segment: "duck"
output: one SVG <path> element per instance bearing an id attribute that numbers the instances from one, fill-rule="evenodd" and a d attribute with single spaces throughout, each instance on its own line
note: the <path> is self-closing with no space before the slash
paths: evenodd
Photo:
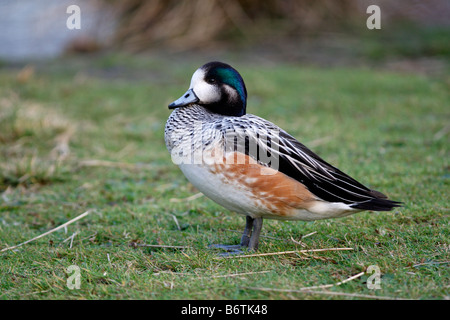
<path id="1" fill-rule="evenodd" d="M 244 250 L 257 251 L 259 246 L 259 241 L 264 219 L 295 220 L 310 221 L 343 217 L 363 211 L 389 211 L 403 204 L 398 201 L 391 200 L 385 195 L 364 185 L 324 160 L 287 132 L 270 121 L 246 112 L 247 102 L 247 90 L 243 79 L 239 72 L 230 65 L 220 61 L 212 61 L 203 65 L 193 73 L 189 88 L 182 96 L 168 105 L 172 111 L 165 125 L 164 137 L 166 146 L 171 155 L 172 162 L 178 166 L 189 182 L 207 197 L 228 210 L 245 216 L 245 226 L 238 245 L 219 244 L 210 246 L 222 249 L 231 254 L 240 253 Z"/>

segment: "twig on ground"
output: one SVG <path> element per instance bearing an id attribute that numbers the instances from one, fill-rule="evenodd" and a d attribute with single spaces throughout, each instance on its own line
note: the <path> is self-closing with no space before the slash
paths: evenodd
<path id="1" fill-rule="evenodd" d="M 326 248 L 322 249 L 309 249 L 301 250 L 289 251 L 275 252 L 256 254 L 241 255 L 220 257 L 221 258 L 241 258 L 256 257 L 267 256 L 280 255 L 287 254 L 304 253 L 315 252 L 332 251 L 336 251 L 355 250 L 352 248 Z"/>
<path id="2" fill-rule="evenodd" d="M 93 241 L 98 232 L 96 230 L 93 234 L 83 238 L 79 240 L 80 242 L 85 240 L 87 239 L 91 241 Z"/>
<path id="3" fill-rule="evenodd" d="M 35 240 L 39 239 L 60 229 L 65 227 L 70 224 L 88 215 L 91 211 L 90 209 L 82 214 L 63 224 L 53 229 L 33 238 L 17 245 L 11 247 L 3 248 L 0 252 L 4 252 L 5 251 L 14 249 L 31 242 Z"/>
<path id="4" fill-rule="evenodd" d="M 192 247 L 186 246 L 181 246 L 163 245 L 158 245 L 144 244 L 140 244 L 135 242 L 131 242 L 130 245 L 132 247 L 148 247 L 161 248 L 165 248 L 182 249 L 188 249 Z"/>
<path id="5" fill-rule="evenodd" d="M 303 239 L 307 237 L 311 236 L 317 233 L 317 231 L 313 231 L 315 232 L 312 232 L 308 234 L 302 236 L 301 239 Z"/>
<path id="6" fill-rule="evenodd" d="M 72 246 L 74 238 L 78 233 L 79 232 L 74 232 L 71 236 L 62 241 L 60 245 L 63 243 L 64 243 L 70 240 L 70 243 L 69 248 L 72 248 Z M 66 226 L 63 228 L 65 229 L 68 227 Z M 65 230 L 66 232 L 68 231 L 66 230 Z"/>
<path id="7" fill-rule="evenodd" d="M 246 287 L 246 289 L 257 290 L 261 291 L 274 292 L 296 293 L 319 294 L 335 295 L 342 296 L 346 296 L 360 298 L 379 299 L 388 300 L 392 300 L 403 299 L 401 298 L 396 298 L 384 296 L 367 295 L 365 294 L 349 293 L 330 291 L 319 291 L 314 289 L 324 289 L 342 285 L 343 284 L 349 282 L 362 276 L 366 273 L 365 272 L 361 272 L 342 281 L 332 284 L 321 285 L 317 286 L 305 287 L 297 289 L 281 289 L 275 288 L 253 287 Z"/>
<path id="8" fill-rule="evenodd" d="M 155 168 L 151 165 L 147 164 L 130 163 L 120 162 L 116 162 L 104 160 L 97 160 L 93 159 L 95 160 L 84 160 L 79 163 L 79 167 L 109 167 L 113 168 L 130 169 L 151 169 Z"/>
<path id="9" fill-rule="evenodd" d="M 290 290 L 278 289 L 266 288 L 250 287 L 246 287 L 246 289 L 265 291 L 284 292 L 295 293 L 316 294 L 320 294 L 340 296 L 344 296 L 358 298 L 376 299 L 387 300 L 407 300 L 404 298 L 393 297 L 385 296 L 381 296 L 362 294 L 354 293 L 350 293 L 331 291 L 308 290 Z"/>
<path id="10" fill-rule="evenodd" d="M 300 245 L 303 247 L 306 247 L 306 243 L 305 245 L 303 242 L 295 240 L 291 235 L 290 240 L 294 243 Z"/>
<path id="11" fill-rule="evenodd" d="M 341 285 L 348 282 L 358 278 L 364 275 L 365 273 L 366 272 L 361 272 L 344 280 L 333 284 L 329 284 L 316 286 L 304 287 L 296 289 L 284 289 L 270 288 L 250 287 L 251 289 L 265 291 L 287 292 L 294 292 L 298 293 L 306 291 L 308 291 L 316 289 L 323 289 Z M 316 291 L 311 291 L 314 292 Z"/>
<path id="12" fill-rule="evenodd" d="M 203 196 L 203 194 L 202 193 L 198 193 L 191 196 L 184 198 L 172 198 L 171 197 L 170 202 L 180 202 L 191 201 L 199 198 Z"/>
<path id="13" fill-rule="evenodd" d="M 416 267 L 426 265 L 432 265 L 445 264 L 449 264 L 450 262 L 450 261 L 444 261 L 440 262 L 432 261 L 430 262 L 426 262 L 413 265 L 413 267 Z"/>
<path id="14" fill-rule="evenodd" d="M 300 244 L 302 243 L 292 239 L 292 236 L 291 239 L 287 239 L 275 237 L 270 236 L 266 235 L 260 235 L 260 238 L 274 239 L 275 240 L 287 242 L 293 242 L 297 244 L 304 245 Z M 313 235 L 317 233 L 317 231 L 315 231 L 306 235 L 301 236 L 300 240 L 305 238 Z M 242 233 L 242 231 L 235 230 L 229 229 L 219 229 L 225 231 L 238 233 Z"/>
<path id="15" fill-rule="evenodd" d="M 344 280 L 334 284 L 330 284 L 324 285 L 314 286 L 301 288 L 298 290 L 307 290 L 318 289 L 322 289 L 329 288 L 334 286 L 338 286 L 353 280 L 358 278 L 365 274 L 365 272 L 361 272 L 357 274 Z"/>
<path id="16" fill-rule="evenodd" d="M 230 274 L 222 275 L 218 275 L 206 276 L 209 278 L 214 278 L 231 277 L 235 277 L 247 275 L 254 274 L 258 274 L 267 273 L 271 271 L 272 270 L 266 270 L 266 271 L 248 272 L 242 273 Z"/>
<path id="17" fill-rule="evenodd" d="M 179 276 L 195 276 L 198 278 L 209 278 L 207 279 L 213 278 L 234 277 L 256 274 L 261 274 L 270 272 L 273 270 L 267 270 L 265 271 L 248 272 L 242 273 L 236 273 L 220 275 L 199 275 L 195 273 L 184 273 L 168 271 L 163 271 L 152 274 L 154 275 L 165 274 L 169 274 Z"/>

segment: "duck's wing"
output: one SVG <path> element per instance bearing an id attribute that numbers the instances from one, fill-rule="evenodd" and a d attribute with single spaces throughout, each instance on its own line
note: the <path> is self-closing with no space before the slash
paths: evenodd
<path id="1" fill-rule="evenodd" d="M 285 131 L 267 120 L 251 115 L 234 118 L 225 125 L 229 133 L 236 136 L 235 141 L 245 141 L 245 145 L 240 147 L 241 150 L 264 166 L 268 166 L 281 172 L 305 185 L 309 191 L 324 201 L 344 203 L 355 209 L 380 211 L 388 211 L 395 207 L 400 206 L 400 202 L 389 200 L 384 194 L 370 189 L 325 161 Z"/>

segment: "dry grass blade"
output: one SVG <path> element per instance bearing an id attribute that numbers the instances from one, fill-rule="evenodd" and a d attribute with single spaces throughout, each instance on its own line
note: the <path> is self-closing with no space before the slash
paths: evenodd
<path id="1" fill-rule="evenodd" d="M 303 242 L 295 240 L 291 235 L 290 240 L 294 243 L 300 245 L 303 247 L 306 247 L 306 243 L 305 245 Z"/>
<path id="2" fill-rule="evenodd" d="M 434 265 L 445 264 L 449 264 L 450 262 L 450 261 L 443 261 L 439 262 L 434 261 L 430 262 L 421 263 L 413 265 L 413 267 L 415 267 L 427 265 Z"/>
<path id="3" fill-rule="evenodd" d="M 329 295 L 334 296 L 341 296 L 357 298 L 371 299 L 388 300 L 406 300 L 408 299 L 396 297 L 381 296 L 354 293 L 350 293 L 331 291 L 309 290 L 297 290 L 277 289 L 267 288 L 249 287 L 245 288 L 247 289 L 256 290 L 269 292 L 273 291 L 276 292 L 297 293 L 310 294 Z"/>
<path id="4" fill-rule="evenodd" d="M 291 242 L 302 246 L 304 247 L 307 246 L 303 243 L 299 241 L 297 241 L 291 237 L 290 239 L 281 238 L 265 235 L 260 235 L 261 238 L 271 239 L 279 241 L 283 241 L 286 242 L 291 243 Z M 224 231 L 233 232 L 241 234 L 243 232 L 240 230 L 224 229 L 220 229 L 218 230 Z M 317 233 L 317 231 L 314 231 L 314 232 L 304 235 L 301 236 L 300 239 L 304 239 L 305 238 L 313 235 Z"/>
<path id="5" fill-rule="evenodd" d="M 175 215 L 172 215 L 173 218 L 176 224 L 178 230 L 181 231 L 181 228 Z"/>
<path id="6" fill-rule="evenodd" d="M 150 169 L 154 168 L 151 165 L 147 164 L 136 164 L 121 162 L 116 162 L 104 160 L 98 160 L 94 159 L 92 160 L 84 160 L 79 163 L 80 168 L 81 167 L 108 167 L 112 168 L 133 169 Z"/>
<path id="7" fill-rule="evenodd" d="M 263 288 L 253 287 L 250 289 L 266 291 L 288 292 L 302 292 L 310 290 L 319 289 L 323 289 L 341 285 L 345 283 L 349 282 L 362 276 L 366 273 L 365 272 L 361 272 L 344 280 L 336 283 L 334 284 L 329 284 L 317 286 L 304 287 L 302 288 L 292 290 L 290 289 L 281 289 L 273 288 L 275 289 L 267 288 Z"/>
<path id="8" fill-rule="evenodd" d="M 324 285 L 307 287 L 299 289 L 299 290 L 303 290 L 320 289 L 329 288 L 334 286 L 338 286 L 353 280 L 358 278 L 365 274 L 365 272 L 361 272 L 357 274 L 342 281 L 334 284 L 330 284 Z"/>
<path id="9" fill-rule="evenodd" d="M 145 244 L 141 244 L 133 242 L 129 244 L 131 245 L 129 246 L 134 247 L 146 247 L 163 248 L 181 249 L 188 249 L 192 247 L 186 246 L 181 246 L 163 245 L 157 245 Z"/>
<path id="10" fill-rule="evenodd" d="M 41 238 L 50 234 L 71 224 L 76 221 L 81 219 L 88 215 L 91 211 L 90 209 L 82 214 L 59 226 L 53 229 L 33 238 L 17 245 L 11 247 L 3 248 L 0 252 L 4 252 L 5 251 L 14 249 L 31 242 Z"/>
<path id="11" fill-rule="evenodd" d="M 312 232 L 308 234 L 302 236 L 301 239 L 303 239 L 307 237 L 311 236 L 317 233 L 317 231 L 313 231 L 315 232 Z"/>
<path id="12" fill-rule="evenodd" d="M 62 243 L 61 244 L 66 242 L 70 240 L 70 243 L 69 248 L 72 248 L 73 241 L 75 237 L 78 233 L 79 232 L 74 232 L 71 236 L 62 241 Z M 66 226 L 65 227 L 66 229 Z"/>
<path id="13" fill-rule="evenodd" d="M 267 270 L 263 271 L 247 272 L 239 273 L 235 273 L 219 275 L 199 275 L 195 273 L 184 273 L 168 271 L 163 271 L 156 273 L 152 275 L 169 274 L 177 276 L 192 276 L 198 278 L 196 279 L 208 278 L 206 279 L 218 278 L 239 277 L 250 275 L 259 274 L 263 274 L 271 272 L 273 270 Z"/>
<path id="14" fill-rule="evenodd" d="M 321 291 L 309 290 L 305 290 L 304 293 L 313 294 L 322 294 L 329 295 L 342 296 L 360 298 L 370 299 L 389 300 L 408 300 L 404 298 L 385 296 L 380 296 L 363 294 L 351 293 L 340 292 L 330 291 Z"/>
<path id="15" fill-rule="evenodd" d="M 322 249 L 311 249 L 299 250 L 289 251 L 275 252 L 267 253 L 255 254 L 241 255 L 231 256 L 219 257 L 222 258 L 241 258 L 258 257 L 267 256 L 282 255 L 286 254 L 305 253 L 315 252 L 334 251 L 338 251 L 355 250 L 352 248 L 326 248 Z"/>
<path id="16" fill-rule="evenodd" d="M 191 201 L 199 198 L 203 196 L 203 194 L 202 193 L 198 193 L 191 196 L 184 198 L 172 198 L 171 197 L 170 202 L 180 202 Z"/>
<path id="17" fill-rule="evenodd" d="M 366 272 L 361 272 L 342 281 L 332 284 L 321 285 L 317 286 L 305 287 L 297 289 L 282 289 L 274 288 L 252 287 L 247 287 L 247 289 L 263 291 L 270 292 L 298 293 L 317 294 L 321 294 L 341 296 L 345 296 L 359 298 L 377 299 L 388 300 L 404 300 L 401 298 L 396 298 L 384 296 L 367 295 L 365 294 L 349 293 L 330 291 L 319 291 L 314 289 L 324 289 L 333 287 L 338 286 L 356 279 L 364 275 Z"/>
<path id="18" fill-rule="evenodd" d="M 248 275 L 255 274 L 261 274 L 271 272 L 271 270 L 267 270 L 265 271 L 249 272 L 241 273 L 229 274 L 221 275 L 217 275 L 209 276 L 209 278 L 215 278 L 232 277 L 236 277 Z"/>

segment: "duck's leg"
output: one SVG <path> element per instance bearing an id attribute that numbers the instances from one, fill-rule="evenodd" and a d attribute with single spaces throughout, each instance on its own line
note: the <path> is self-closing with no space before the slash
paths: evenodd
<path id="1" fill-rule="evenodd" d="M 252 229 L 254 220 L 255 219 L 249 216 L 246 216 L 246 225 L 241 238 L 240 246 L 243 247 L 248 247 L 250 241 L 250 237 L 252 233 Z"/>
<path id="2" fill-rule="evenodd" d="M 232 245 L 216 244 L 210 245 L 210 247 L 219 248 L 228 251 L 225 255 L 230 254 L 240 254 L 243 252 L 239 249 L 242 249 L 248 247 L 251 239 L 253 223 L 255 219 L 250 217 L 251 216 L 246 216 L 246 225 L 242 235 L 240 244 L 238 245 Z"/>
<path id="3" fill-rule="evenodd" d="M 255 250 L 255 252 L 258 248 L 259 242 L 259 238 L 263 223 L 263 218 L 261 217 L 257 217 L 259 218 L 254 218 L 252 223 L 253 225 L 253 229 L 248 245 L 248 249 L 251 250 Z"/>

